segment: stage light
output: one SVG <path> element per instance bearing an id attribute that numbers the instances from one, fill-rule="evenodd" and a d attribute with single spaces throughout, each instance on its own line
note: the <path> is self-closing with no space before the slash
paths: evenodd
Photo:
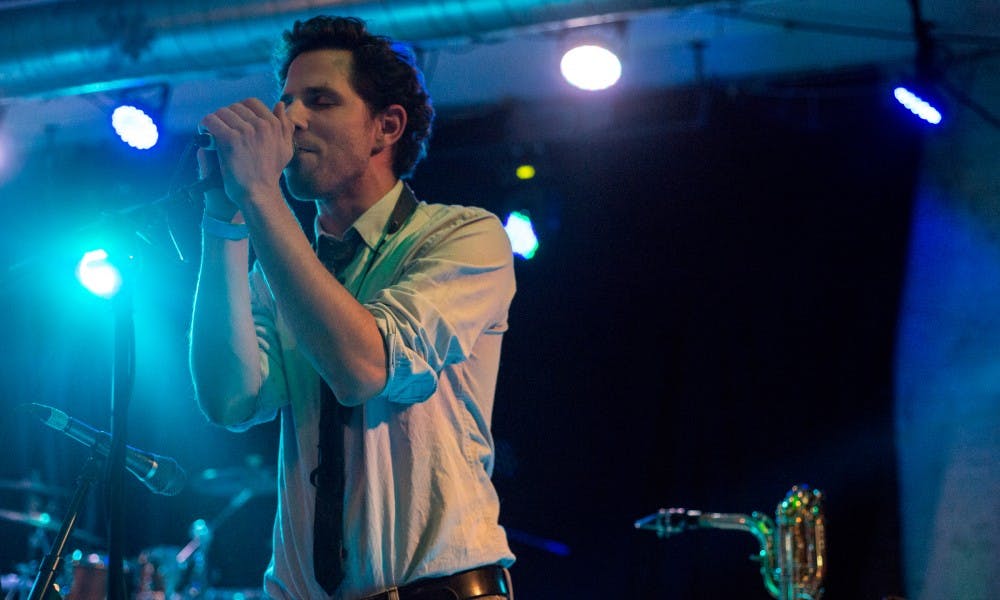
<path id="1" fill-rule="evenodd" d="M 620 20 L 564 29 L 560 33 L 559 49 L 563 52 L 560 62 L 560 70 L 564 79 L 574 87 L 588 91 L 605 90 L 615 85 L 620 79 L 623 72 L 622 57 L 627 46 L 627 35 L 628 21 Z"/>
<path id="2" fill-rule="evenodd" d="M 122 277 L 118 269 L 109 259 L 107 251 L 103 249 L 96 249 L 85 253 L 77 265 L 76 276 L 82 285 L 92 293 L 103 298 L 112 298 L 120 290 L 122 283 Z"/>
<path id="3" fill-rule="evenodd" d="M 515 172 L 517 179 L 524 181 L 529 180 L 534 178 L 536 174 L 536 170 L 533 164 L 525 163 L 517 166 Z"/>
<path id="4" fill-rule="evenodd" d="M 893 91 L 894 98 L 912 113 L 923 120 L 933 125 L 937 125 L 941 123 L 943 117 L 939 108 L 935 106 L 931 96 L 925 91 L 914 91 L 904 86 L 896 86 Z"/>
<path id="5" fill-rule="evenodd" d="M 159 136 L 157 124 L 151 116 L 140 107 L 124 103 L 113 110 L 111 118 L 112 126 L 121 139 L 130 146 L 142 150 L 150 149 L 157 143 Z"/>
<path id="6" fill-rule="evenodd" d="M 94 95 L 95 99 L 101 104 L 110 116 L 111 125 L 122 141 L 134 148 L 141 150 L 149 150 L 157 144 L 160 136 L 159 127 L 162 122 L 169 103 L 171 88 L 167 83 L 155 83 Z"/>
<path id="7" fill-rule="evenodd" d="M 596 91 L 606 89 L 617 83 L 621 76 L 622 70 L 621 62 L 616 54 L 603 46 L 595 45 L 580 45 L 572 48 L 563 55 L 560 65 L 561 72 L 566 80 L 575 87 L 589 91 Z"/>
<path id="8" fill-rule="evenodd" d="M 514 253 L 519 255 L 526 259 L 532 259 L 539 246 L 530 217 L 526 211 L 512 211 L 509 215 L 504 228 L 510 240 Z"/>

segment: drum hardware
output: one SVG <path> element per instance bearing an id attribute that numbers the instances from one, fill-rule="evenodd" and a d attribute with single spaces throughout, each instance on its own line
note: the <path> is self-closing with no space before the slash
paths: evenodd
<path id="1" fill-rule="evenodd" d="M 197 519 L 190 525 L 190 541 L 175 554 L 176 563 L 186 566 L 188 592 L 194 595 L 207 593 L 211 590 L 207 567 L 208 554 L 215 532 L 238 510 L 254 497 L 277 493 L 276 477 L 273 469 L 262 466 L 262 458 L 258 455 L 249 455 L 244 466 L 207 469 L 198 474 L 190 484 L 195 491 L 207 496 L 230 498 L 227 504 L 212 520 Z"/>
<path id="2" fill-rule="evenodd" d="M 54 520 L 50 514 L 46 512 L 30 511 L 32 512 L 21 512 L 4 509 L 0 509 L 0 520 L 23 524 L 40 530 L 51 531 L 59 531 L 61 523 Z M 98 546 L 103 545 L 103 540 L 98 536 L 84 530 L 74 529 L 71 533 L 71 537 L 92 546 Z"/>
<path id="3" fill-rule="evenodd" d="M 108 574 L 107 557 L 96 553 L 85 553 L 77 549 L 70 557 L 71 577 L 68 590 L 61 590 L 65 595 L 66 600 L 103 600 L 107 598 L 107 580 Z"/>
<path id="4" fill-rule="evenodd" d="M 227 506 L 210 524 L 203 519 L 195 519 L 189 530 L 191 538 L 184 547 L 161 546 L 144 550 L 140 553 L 138 561 L 138 579 L 135 600 L 179 600 L 183 598 L 204 598 L 212 589 L 209 585 L 207 569 L 207 555 L 215 529 L 253 495 L 248 491 L 244 491 L 232 499 Z"/>
<path id="5" fill-rule="evenodd" d="M 33 577 L 40 560 L 50 548 L 52 533 L 59 530 L 61 522 L 52 516 L 66 504 L 62 501 L 71 496 L 72 492 L 64 488 L 48 485 L 42 482 L 37 472 L 33 471 L 29 476 L 18 479 L 8 479 L 0 480 L 0 492 L 15 492 L 21 502 L 21 510 L 15 510 L 0 508 L 0 521 L 23 525 L 31 530 L 26 539 L 27 546 L 25 556 L 27 561 L 17 565 L 17 572 L 5 575 L 2 585 L 5 600 L 13 600 L 26 597 L 30 590 Z M 75 527 L 71 534 L 71 538 L 80 543 L 92 546 L 103 546 L 103 538 Z M 68 583 L 68 580 L 57 579 L 56 584 Z"/>
<path id="6" fill-rule="evenodd" d="M 3 596 L 4 600 L 14 600 L 21 597 L 30 591 L 31 582 L 30 578 L 35 569 L 35 565 L 24 563 L 16 565 L 16 572 L 12 573 L 5 573 L 0 576 L 0 592 Z"/>
<path id="7" fill-rule="evenodd" d="M 777 600 L 820 600 L 823 592 L 822 586 L 826 568 L 825 523 L 821 492 L 806 485 L 792 487 L 777 507 L 774 519 L 755 511 L 751 515 L 728 513 L 707 513 L 679 508 L 662 509 L 635 522 L 635 528 L 655 531 L 661 539 L 692 529 L 709 528 L 743 531 L 753 534 L 761 546 L 758 556 L 751 558 L 761 563 L 760 569 L 767 591 Z"/>
<path id="8" fill-rule="evenodd" d="M 259 588 L 250 589 L 234 588 L 211 588 L 206 591 L 202 600 L 260 600 L 265 598 L 263 590 Z"/>
<path id="9" fill-rule="evenodd" d="M 190 586 L 190 564 L 178 559 L 179 548 L 171 546 L 158 546 L 141 551 L 136 563 L 137 576 L 133 581 L 135 585 L 134 600 L 177 600 L 188 597 L 197 597 L 201 589 Z"/>
<path id="10" fill-rule="evenodd" d="M 69 498 L 73 492 L 61 487 L 46 485 L 32 478 L 25 478 L 17 480 L 0 480 L 0 490 L 7 491 L 13 491 L 31 494 L 62 498 Z"/>
<path id="11" fill-rule="evenodd" d="M 272 469 L 261 466 L 261 458 L 257 455 L 248 456 L 246 466 L 221 468 L 212 468 L 202 471 L 192 482 L 192 488 L 197 492 L 208 496 L 233 498 L 248 491 L 251 496 L 277 493 L 276 475 Z"/>
<path id="12" fill-rule="evenodd" d="M 208 554 L 215 532 L 238 510 L 256 496 L 276 493 L 276 481 L 273 469 L 264 468 L 258 455 L 247 457 L 246 466 L 206 469 L 190 481 L 193 490 L 206 496 L 230 498 L 227 505 L 211 520 L 199 518 L 193 521 L 189 530 L 190 540 L 182 547 L 158 546 L 142 550 L 136 562 L 135 593 L 134 600 L 181 600 L 187 598 L 229 600 L 260 598 L 260 590 L 247 589 L 231 590 L 212 587 L 208 571 Z"/>

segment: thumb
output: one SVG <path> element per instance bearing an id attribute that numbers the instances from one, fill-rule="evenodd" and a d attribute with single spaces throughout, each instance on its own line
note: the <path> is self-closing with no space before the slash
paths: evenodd
<path id="1" fill-rule="evenodd" d="M 209 177 L 220 170 L 217 152 L 199 148 L 196 153 L 198 165 L 198 172 L 199 178 L 204 179 Z"/>

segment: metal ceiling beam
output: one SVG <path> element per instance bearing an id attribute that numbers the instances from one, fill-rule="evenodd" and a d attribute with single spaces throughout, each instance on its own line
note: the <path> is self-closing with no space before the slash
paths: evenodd
<path id="1" fill-rule="evenodd" d="M 168 0 L 39 1 L 14 3 L 14 8 L 0 9 L 0 98 L 57 96 L 103 90 L 139 83 L 158 77 L 181 77 L 244 69 L 266 64 L 281 32 L 297 19 L 305 19 L 320 13 L 359 17 L 367 21 L 373 31 L 419 45 L 461 41 L 469 42 L 510 32 L 537 29 L 556 29 L 625 17 L 631 13 L 703 4 L 706 0 L 441 0 L 324 1 L 294 0 L 281 1 L 239 0 L 224 3 L 207 0 Z"/>

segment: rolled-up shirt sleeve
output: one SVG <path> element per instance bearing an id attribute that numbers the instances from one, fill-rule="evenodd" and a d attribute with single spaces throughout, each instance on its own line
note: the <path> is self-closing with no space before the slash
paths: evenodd
<path id="1" fill-rule="evenodd" d="M 387 383 L 378 397 L 401 403 L 422 402 L 436 391 L 440 372 L 447 366 L 468 360 L 474 356 L 477 344 L 483 335 L 500 334 L 507 329 L 507 309 L 515 291 L 513 257 L 508 238 L 496 216 L 481 209 L 466 208 L 459 217 L 430 230 L 413 248 L 412 253 L 397 281 L 378 291 L 366 305 L 375 318 L 384 340 L 387 357 Z"/>

